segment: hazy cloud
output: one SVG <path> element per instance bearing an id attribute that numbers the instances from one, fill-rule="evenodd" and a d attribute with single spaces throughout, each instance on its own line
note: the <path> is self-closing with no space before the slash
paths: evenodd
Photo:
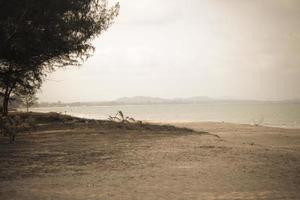
<path id="1" fill-rule="evenodd" d="M 48 81 L 43 85 L 43 92 L 40 96 L 42 101 L 75 101 L 106 100 L 126 96 L 142 95 L 167 97 L 204 96 L 230 96 L 238 98 L 273 99 L 300 98 L 300 0 L 228 0 L 224 1 L 216 0 L 179 0 L 130 0 L 121 2 L 121 11 L 116 23 L 95 42 L 96 48 L 95 55 L 79 69 L 72 68 L 64 70 L 58 70 L 49 77 L 60 82 Z M 59 88 L 65 88 L 61 93 Z"/>

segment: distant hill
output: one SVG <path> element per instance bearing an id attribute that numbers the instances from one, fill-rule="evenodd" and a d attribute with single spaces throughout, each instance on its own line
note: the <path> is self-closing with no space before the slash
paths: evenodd
<path id="1" fill-rule="evenodd" d="M 124 104 L 153 104 L 153 103 L 155 104 L 164 103 L 170 100 L 166 99 L 155 97 L 136 96 L 134 97 L 123 97 L 116 100 L 116 102 L 118 102 Z"/>
<path id="2" fill-rule="evenodd" d="M 225 99 L 216 99 L 204 96 L 199 96 L 187 98 L 180 98 L 168 99 L 156 97 L 138 96 L 134 96 L 136 97 L 123 97 L 113 101 L 91 102 L 81 102 L 65 103 L 61 102 L 53 103 L 43 102 L 36 106 L 43 107 L 52 107 L 75 106 L 101 106 L 124 105 L 142 105 L 165 104 L 190 104 L 213 103 L 237 103 L 235 104 L 244 103 L 295 103 L 300 104 L 300 100 L 298 99 L 291 100 L 275 101 L 270 101 L 248 100 L 236 100 L 224 98 Z"/>
<path id="3" fill-rule="evenodd" d="M 167 99 L 155 97 L 137 96 L 133 97 L 125 97 L 117 99 L 116 102 L 123 104 L 166 104 L 185 103 L 198 103 L 203 102 L 214 101 L 214 99 L 207 97 L 200 96 L 196 97 L 187 98 L 183 98 Z"/>

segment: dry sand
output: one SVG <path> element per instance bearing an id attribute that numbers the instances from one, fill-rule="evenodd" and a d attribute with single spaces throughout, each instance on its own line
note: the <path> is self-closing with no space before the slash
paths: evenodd
<path id="1" fill-rule="evenodd" d="M 81 127 L 69 129 L 64 128 L 53 130 L 39 131 L 19 135 L 17 143 L 13 145 L 7 144 L 6 138 L 0 137 L 0 199 L 73 199 L 128 199 L 132 200 L 189 199 L 300 199 L 300 130 L 293 130 L 221 123 L 180 123 L 176 126 L 190 127 L 200 131 L 207 131 L 212 134 L 203 134 L 180 131 L 126 130 L 121 128 Z M 219 137 L 212 135 L 216 133 Z"/>

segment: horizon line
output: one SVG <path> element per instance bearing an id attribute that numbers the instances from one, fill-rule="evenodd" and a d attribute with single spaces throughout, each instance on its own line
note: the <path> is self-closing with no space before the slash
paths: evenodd
<path id="1" fill-rule="evenodd" d="M 126 96 L 122 97 L 116 98 L 112 100 L 90 100 L 78 101 L 60 101 L 62 100 L 54 101 L 38 101 L 38 103 L 47 103 L 51 104 L 58 103 L 65 104 L 84 103 L 103 103 L 116 102 L 123 103 L 119 100 L 123 99 L 128 98 L 129 100 L 135 98 L 143 98 L 156 99 L 160 99 L 166 101 L 190 100 L 193 98 L 202 98 L 204 99 L 200 101 L 246 101 L 265 102 L 279 102 L 296 101 L 300 101 L 300 99 L 299 98 L 279 99 L 248 99 L 244 98 L 224 97 L 217 97 L 201 96 L 181 97 L 167 98 L 163 97 L 151 96 Z"/>

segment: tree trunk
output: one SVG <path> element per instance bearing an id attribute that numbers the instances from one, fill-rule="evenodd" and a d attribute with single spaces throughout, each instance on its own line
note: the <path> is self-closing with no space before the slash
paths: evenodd
<path id="1" fill-rule="evenodd" d="M 9 103 L 10 95 L 13 89 L 14 88 L 11 88 L 7 87 L 4 94 L 3 99 L 3 106 L 2 104 L 3 108 L 2 115 L 5 116 L 9 115 L 8 114 L 8 107 Z"/>
<path id="2" fill-rule="evenodd" d="M 8 86 L 5 88 L 4 96 L 3 94 L 2 110 L 2 114 L 3 116 L 7 116 L 8 110 L 8 102 L 9 98 L 7 98 L 9 89 Z"/>
<path id="3" fill-rule="evenodd" d="M 3 109 L 2 114 L 3 116 L 7 116 L 8 112 L 9 97 L 7 94 L 6 94 L 3 99 Z"/>

